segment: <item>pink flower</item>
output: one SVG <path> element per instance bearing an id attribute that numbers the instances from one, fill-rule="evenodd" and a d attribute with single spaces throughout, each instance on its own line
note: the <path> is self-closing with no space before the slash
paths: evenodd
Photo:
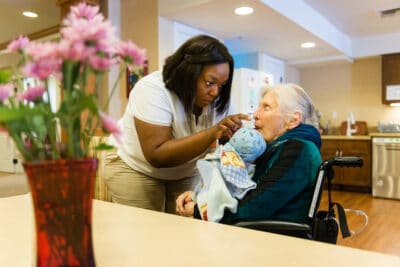
<path id="1" fill-rule="evenodd" d="M 103 57 L 96 55 L 94 55 L 89 58 L 89 62 L 88 62 L 91 68 L 95 70 L 100 71 L 106 70 L 113 66 L 116 62 L 116 59 L 113 58 Z"/>
<path id="2" fill-rule="evenodd" d="M 73 44 L 64 40 L 62 41 L 61 41 L 58 49 L 59 55 L 62 59 L 75 61 L 84 62 L 85 62 L 87 58 L 88 58 L 95 53 L 96 49 L 92 47 L 88 47 L 82 42 L 77 41 Z"/>
<path id="3" fill-rule="evenodd" d="M 0 126 L 0 133 L 4 132 L 5 133 L 9 133 L 8 129 L 4 127 L 1 125 Z M 9 138 L 11 138 L 10 136 Z"/>
<path id="4" fill-rule="evenodd" d="M 16 52 L 23 49 L 29 44 L 29 40 L 28 38 L 21 35 L 18 38 L 13 41 L 7 46 L 7 50 L 11 52 Z"/>
<path id="5" fill-rule="evenodd" d="M 4 85 L 0 85 L 0 102 L 5 100 L 9 98 L 12 94 L 13 90 L 13 85 L 11 84 L 6 84 Z"/>
<path id="6" fill-rule="evenodd" d="M 34 77 L 43 80 L 48 79 L 49 75 L 53 74 L 57 75 L 61 71 L 62 59 L 60 55 L 59 43 L 45 42 L 47 43 L 31 43 L 26 47 L 26 51 L 27 55 L 31 58 L 22 68 L 22 72 L 24 75 Z"/>
<path id="7" fill-rule="evenodd" d="M 99 112 L 101 120 L 102 128 L 108 133 L 112 134 L 116 139 L 120 144 L 121 142 L 122 132 L 118 125 L 111 117 L 107 115 L 102 112 Z"/>
<path id="8" fill-rule="evenodd" d="M 98 18 L 99 17 L 95 17 L 91 20 L 80 19 L 75 21 L 69 26 L 65 27 L 61 30 L 61 34 L 64 40 L 68 42 L 73 46 L 78 42 L 82 42 L 85 46 L 90 47 L 94 47 L 96 50 L 96 52 L 111 53 L 115 52 L 113 47 L 117 39 L 115 35 L 115 29 L 111 25 L 109 21 L 103 21 Z"/>
<path id="9" fill-rule="evenodd" d="M 37 78 L 41 80 L 45 80 L 52 74 L 58 75 L 61 68 L 61 61 L 56 59 L 50 60 L 52 59 L 46 59 L 48 60 L 43 60 L 35 62 L 28 62 L 21 70 L 22 73 L 27 76 Z"/>
<path id="10" fill-rule="evenodd" d="M 35 43 L 33 42 L 26 46 L 26 52 L 30 58 L 31 57 L 34 61 L 38 60 L 47 59 L 54 59 L 58 58 L 59 54 L 58 56 L 59 44 L 57 43 L 51 42 L 39 43 Z"/>
<path id="11" fill-rule="evenodd" d="M 31 150 L 32 146 L 32 142 L 30 138 L 29 137 L 25 137 L 23 143 L 24 143 L 24 147 L 28 150 Z"/>
<path id="12" fill-rule="evenodd" d="M 117 48 L 117 54 L 127 63 L 129 68 L 131 68 L 135 65 L 141 65 L 145 62 L 146 58 L 145 53 L 145 49 L 141 49 L 132 42 L 130 41 L 126 41 L 128 42 L 120 42 Z"/>
<path id="13" fill-rule="evenodd" d="M 45 91 L 45 86 L 43 85 L 39 85 L 37 86 L 29 87 L 27 90 L 22 93 L 19 94 L 18 98 L 20 101 L 27 100 L 25 101 L 30 101 L 32 102 L 42 97 Z"/>
<path id="14" fill-rule="evenodd" d="M 97 6 L 86 5 L 85 3 L 80 3 L 75 6 L 71 6 L 69 16 L 68 14 L 67 20 L 73 20 L 81 18 L 84 18 L 91 19 L 95 17 L 99 11 L 99 7 Z"/>

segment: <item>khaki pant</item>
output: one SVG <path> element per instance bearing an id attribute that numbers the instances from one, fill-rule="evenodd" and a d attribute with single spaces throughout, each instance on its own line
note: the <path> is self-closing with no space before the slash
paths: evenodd
<path id="1" fill-rule="evenodd" d="M 197 181 L 194 177 L 185 178 L 173 181 L 156 179 L 136 171 L 130 167 L 114 152 L 110 152 L 106 155 L 104 173 L 104 181 L 106 184 L 110 193 L 112 202 L 136 207 L 159 211 L 164 211 L 170 213 L 176 213 L 176 198 L 183 192 L 189 190 L 193 190 Z"/>

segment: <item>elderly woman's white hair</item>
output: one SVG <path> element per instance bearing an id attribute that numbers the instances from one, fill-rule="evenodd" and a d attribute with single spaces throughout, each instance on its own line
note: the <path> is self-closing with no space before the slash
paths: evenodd
<path id="1" fill-rule="evenodd" d="M 279 107 L 282 113 L 289 119 L 293 116 L 294 112 L 299 111 L 302 115 L 302 123 L 311 125 L 318 128 L 318 120 L 317 111 L 312 101 L 308 95 L 303 88 L 295 84 L 282 84 L 262 87 L 261 92 L 261 98 L 268 92 L 273 92 L 276 94 Z"/>

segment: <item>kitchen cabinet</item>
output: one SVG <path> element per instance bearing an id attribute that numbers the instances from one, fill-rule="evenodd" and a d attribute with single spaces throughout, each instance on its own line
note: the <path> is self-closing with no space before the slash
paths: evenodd
<path id="1" fill-rule="evenodd" d="M 400 102 L 400 78 L 399 74 L 400 70 L 400 52 L 395 54 L 388 54 L 382 56 L 382 103 L 385 104 Z"/>
<path id="2" fill-rule="evenodd" d="M 321 155 L 324 160 L 334 157 L 341 156 L 355 156 L 363 158 L 363 165 L 361 168 L 345 167 L 334 167 L 335 176 L 332 181 L 332 184 L 335 189 L 370 192 L 371 190 L 371 139 L 359 140 L 350 137 L 349 139 L 334 139 L 322 140 Z"/>

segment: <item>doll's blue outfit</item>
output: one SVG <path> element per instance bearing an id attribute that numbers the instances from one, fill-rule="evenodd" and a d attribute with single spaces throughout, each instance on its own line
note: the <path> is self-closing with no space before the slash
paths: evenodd
<path id="1" fill-rule="evenodd" d="M 240 128 L 233 136 L 228 143 L 220 146 L 213 152 L 206 155 L 205 158 L 197 161 L 197 165 L 201 178 L 201 182 L 196 186 L 193 198 L 202 212 L 202 218 L 211 221 L 219 221 L 222 217 L 226 208 L 232 212 L 236 212 L 237 205 L 239 199 L 243 198 L 248 191 L 256 187 L 256 183 L 251 179 L 255 170 L 255 165 L 251 163 L 260 156 L 266 150 L 266 143 L 262 135 L 254 129 L 248 128 Z"/>

